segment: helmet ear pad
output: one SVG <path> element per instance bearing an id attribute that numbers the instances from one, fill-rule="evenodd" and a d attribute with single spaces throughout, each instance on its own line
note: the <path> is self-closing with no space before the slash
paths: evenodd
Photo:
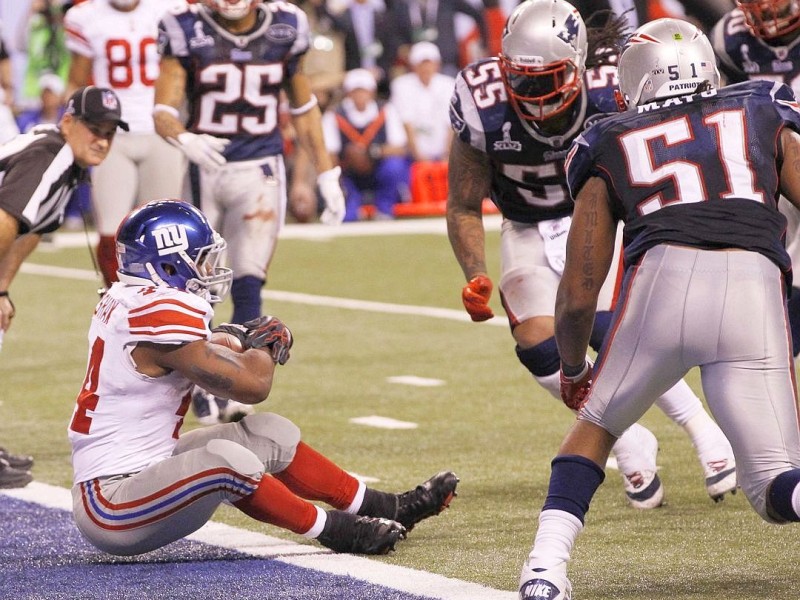
<path id="1" fill-rule="evenodd" d="M 564 0 L 527 0 L 517 6 L 507 21 L 501 40 L 500 67 L 509 101 L 523 120 L 542 121 L 565 111 L 578 97 L 581 89 L 588 48 L 588 40 L 586 26 L 576 8 Z"/>

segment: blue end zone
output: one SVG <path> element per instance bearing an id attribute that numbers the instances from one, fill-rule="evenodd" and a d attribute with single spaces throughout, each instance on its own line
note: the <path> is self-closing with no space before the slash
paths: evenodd
<path id="1" fill-rule="evenodd" d="M 213 599 L 272 600 L 431 600 L 424 596 L 414 595 L 350 578 L 293 566 L 278 561 L 258 558 L 194 541 L 180 541 L 160 550 L 135 557 L 116 557 L 100 552 L 83 540 L 74 524 L 70 513 L 0 495 L 0 599 L 39 600 L 84 598 L 101 599 L 166 599 L 209 600 Z"/>

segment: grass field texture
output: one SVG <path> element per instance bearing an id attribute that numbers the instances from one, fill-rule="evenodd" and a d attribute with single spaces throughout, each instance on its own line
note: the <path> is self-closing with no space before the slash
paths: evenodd
<path id="1" fill-rule="evenodd" d="M 458 497 L 447 512 L 418 526 L 395 554 L 377 559 L 515 591 L 521 564 L 531 545 L 538 512 L 546 493 L 550 461 L 573 417 L 537 385 L 517 361 L 508 329 L 499 323 L 477 324 L 411 309 L 407 315 L 343 305 L 324 298 L 347 299 L 461 311 L 460 294 L 463 279 L 444 234 L 389 234 L 308 239 L 290 237 L 280 242 L 267 289 L 308 295 L 303 302 L 266 298 L 265 312 L 281 316 L 297 339 L 289 363 L 279 369 L 271 398 L 257 409 L 276 411 L 300 425 L 305 441 L 353 472 L 380 480 L 373 486 L 390 491 L 404 491 L 442 469 L 454 469 L 461 478 Z M 670 599 L 795 600 L 800 598 L 800 529 L 766 525 L 754 514 L 741 493 L 715 506 L 705 493 L 701 470 L 686 434 L 654 409 L 642 421 L 660 437 L 659 470 L 667 491 L 667 506 L 643 513 L 627 507 L 618 473 L 611 469 L 592 506 L 569 569 L 576 600 L 655 600 Z M 29 259 L 32 265 L 73 269 L 49 274 L 22 271 L 11 289 L 18 315 L 0 350 L 0 443 L 17 452 L 34 454 L 36 479 L 69 488 L 71 473 L 66 427 L 85 371 L 87 327 L 97 297 L 87 248 L 41 248 Z M 299 537 L 253 521 L 226 506 L 216 513 L 216 520 L 297 541 Z M 350 418 L 376 415 L 418 423 L 417 429 L 387 430 L 352 424 Z M 487 233 L 489 262 L 495 282 L 498 278 L 498 232 Z M 415 386 L 389 381 L 400 375 L 442 380 L 439 386 Z M 219 322 L 231 316 L 227 302 L 218 309 Z M 699 391 L 696 372 L 688 380 Z M 493 306 L 497 315 L 503 314 L 495 296 Z M 186 428 L 198 426 L 190 416 Z"/>

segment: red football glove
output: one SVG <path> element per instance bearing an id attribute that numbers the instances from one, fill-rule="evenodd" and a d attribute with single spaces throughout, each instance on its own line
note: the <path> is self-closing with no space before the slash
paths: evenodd
<path id="1" fill-rule="evenodd" d="M 490 279 L 484 275 L 477 275 L 471 279 L 464 287 L 462 291 L 462 301 L 466 310 L 470 315 L 472 321 L 479 322 L 492 318 L 494 314 L 488 303 L 492 293 L 493 285 Z"/>
<path id="2" fill-rule="evenodd" d="M 283 365 L 289 360 L 289 352 L 293 344 L 293 336 L 288 327 L 276 317 L 267 315 L 244 323 L 247 333 L 243 345 L 245 349 L 256 348 L 265 349 L 276 363 Z"/>
<path id="3" fill-rule="evenodd" d="M 592 381 L 592 372 L 593 366 L 591 362 L 587 361 L 583 369 L 578 375 L 571 377 L 564 374 L 562 370 L 560 373 L 560 393 L 562 400 L 569 408 L 577 411 L 585 404 L 590 388 Z"/>

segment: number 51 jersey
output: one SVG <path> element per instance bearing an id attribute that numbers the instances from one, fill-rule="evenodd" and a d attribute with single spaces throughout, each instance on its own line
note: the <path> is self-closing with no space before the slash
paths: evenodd
<path id="1" fill-rule="evenodd" d="M 785 126 L 800 132 L 800 107 L 787 85 L 761 81 L 751 81 L 649 104 L 604 119 L 586 131 L 573 143 L 567 162 L 567 173 L 570 190 L 575 197 L 589 178 L 596 176 L 605 180 L 614 214 L 626 223 L 623 236 L 626 266 L 631 266 L 648 249 L 658 244 L 671 243 L 706 249 L 738 248 L 761 253 L 778 265 L 791 283 L 791 264 L 784 247 L 786 220 L 778 211 L 780 154 L 779 136 Z"/>
<path id="2" fill-rule="evenodd" d="M 218 24 L 205 6 L 198 4 L 188 5 L 164 16 L 159 24 L 158 43 L 161 56 L 177 58 L 187 73 L 186 92 L 189 108 L 188 131 L 231 139 L 224 153 L 228 161 L 252 160 L 266 156 L 283 154 L 283 142 L 278 120 L 279 96 L 281 87 L 297 72 L 299 60 L 308 49 L 310 36 L 307 18 L 301 9 L 287 2 L 277 1 L 256 5 L 258 23 L 250 33 L 240 35 L 229 32 Z"/>

